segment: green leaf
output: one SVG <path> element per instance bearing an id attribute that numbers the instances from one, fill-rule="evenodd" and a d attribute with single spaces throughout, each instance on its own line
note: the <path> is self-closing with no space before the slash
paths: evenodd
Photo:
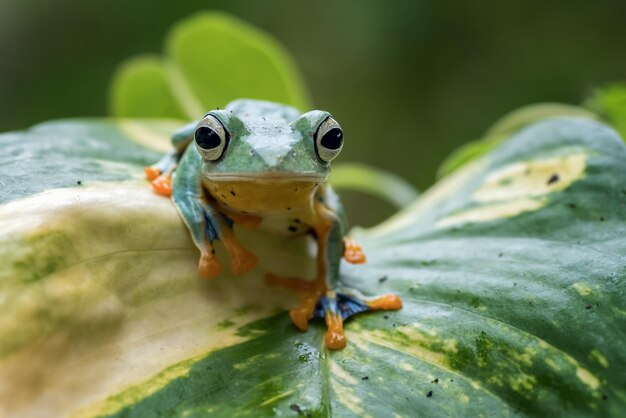
<path id="1" fill-rule="evenodd" d="M 310 107 L 309 97 L 299 72 L 287 51 L 274 39 L 265 33 L 240 20 L 226 14 L 205 12 L 197 14 L 176 24 L 165 39 L 166 56 L 131 59 L 120 67 L 113 78 L 110 89 L 110 112 L 115 117 L 156 117 L 197 119 L 209 110 L 224 106 L 231 101 L 242 97 L 275 101 L 306 109 Z"/>
<path id="2" fill-rule="evenodd" d="M 626 316 L 626 187 L 626 146 L 612 128 L 584 118 L 552 118 L 524 127 L 488 154 L 461 167 L 418 198 L 413 204 L 374 229 L 352 231 L 369 256 L 367 265 L 342 265 L 342 281 L 370 295 L 396 291 L 405 301 L 402 311 L 364 314 L 346 323 L 347 349 L 334 353 L 323 349 L 323 324 L 315 323 L 303 334 L 291 324 L 285 310 L 296 303 L 296 296 L 285 289 L 267 287 L 262 279 L 265 271 L 294 276 L 310 275 L 313 267 L 303 239 L 294 241 L 237 229 L 243 243 L 260 257 L 260 268 L 240 277 L 224 276 L 207 283 L 197 279 L 197 252 L 169 199 L 155 195 L 142 177 L 141 167 L 167 147 L 169 121 L 158 124 L 135 120 L 71 121 L 42 124 L 28 131 L 1 135 L 0 276 L 0 382 L 0 411 L 7 416 L 323 416 L 601 416 L 621 416 L 625 408 Z M 20 170 L 9 163 L 18 157 Z"/>
<path id="3" fill-rule="evenodd" d="M 171 86 L 161 57 L 139 57 L 128 60 L 121 65 L 114 76 L 114 81 L 110 88 L 110 101 L 111 113 L 116 116 L 129 117 L 173 118 L 186 119 L 185 107 L 179 103 Z"/>
<path id="4" fill-rule="evenodd" d="M 511 112 L 499 119 L 485 134 L 484 138 L 476 141 L 468 142 L 450 154 L 439 167 L 437 174 L 439 178 L 449 174 L 465 164 L 477 158 L 486 154 L 494 149 L 508 137 L 524 127 L 536 122 L 550 118 L 562 116 L 580 117 L 594 119 L 598 119 L 597 115 L 590 111 L 580 107 L 570 105 L 555 103 L 540 103 L 526 106 Z"/>
<path id="5" fill-rule="evenodd" d="M 615 83 L 598 89 L 590 99 L 586 102 L 586 106 L 605 117 L 615 128 L 620 133 L 623 138 L 626 138 L 626 83 Z"/>

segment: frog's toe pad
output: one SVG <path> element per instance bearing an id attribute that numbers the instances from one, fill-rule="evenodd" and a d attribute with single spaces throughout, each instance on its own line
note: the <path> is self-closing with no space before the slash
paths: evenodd
<path id="1" fill-rule="evenodd" d="M 366 262 L 366 257 L 360 245 L 354 240 L 345 236 L 344 241 L 344 259 L 350 263 L 355 264 L 362 264 Z"/>
<path id="2" fill-rule="evenodd" d="M 151 183 L 156 193 L 166 196 L 172 196 L 172 190 L 171 177 L 166 176 L 162 175 L 152 181 Z"/>
<path id="3" fill-rule="evenodd" d="M 207 279 L 212 279 L 218 276 L 222 273 L 222 266 L 220 262 L 216 257 L 212 255 L 202 255 L 199 261 L 199 273 L 202 278 Z"/>
<path id="4" fill-rule="evenodd" d="M 245 273 L 255 268 L 258 263 L 258 257 L 253 253 L 245 249 L 241 248 L 235 254 L 231 255 L 231 259 L 230 263 L 232 272 L 237 275 Z"/>
<path id="5" fill-rule="evenodd" d="M 146 176 L 146 177 L 149 181 L 153 181 L 160 176 L 161 172 L 158 168 L 153 166 L 148 166 L 150 167 L 144 167 L 144 172 Z"/>

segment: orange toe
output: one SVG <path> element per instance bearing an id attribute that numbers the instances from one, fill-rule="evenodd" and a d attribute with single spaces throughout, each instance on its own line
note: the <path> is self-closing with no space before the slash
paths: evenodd
<path id="1" fill-rule="evenodd" d="M 245 273 L 253 269 L 258 264 L 258 259 L 256 255 L 249 251 L 242 248 L 235 254 L 231 255 L 231 269 L 233 273 L 237 275 Z"/>
<path id="2" fill-rule="evenodd" d="M 202 255 L 199 262 L 199 273 L 203 279 L 212 279 L 218 276 L 222 273 L 222 266 L 219 260 L 212 254 Z"/>
<path id="3" fill-rule="evenodd" d="M 342 349 L 345 348 L 347 342 L 343 330 L 343 322 L 341 317 L 337 314 L 329 312 L 327 312 L 325 317 L 327 326 L 327 331 L 325 337 L 325 344 L 327 348 L 334 350 Z"/>
<path id="4" fill-rule="evenodd" d="M 367 302 L 367 304 L 371 309 L 376 310 L 398 310 L 402 308 L 402 302 L 399 296 L 393 294 L 389 294 L 374 299 Z"/>
<path id="5" fill-rule="evenodd" d="M 361 246 L 352 239 L 350 238 L 344 238 L 344 259 L 349 262 L 353 264 L 362 264 L 366 262 L 366 257 L 362 250 Z"/>
<path id="6" fill-rule="evenodd" d="M 171 178 L 166 176 L 159 176 L 151 182 L 154 190 L 159 194 L 166 196 L 172 196 L 172 191 Z"/>
<path id="7" fill-rule="evenodd" d="M 146 176 L 147 179 L 151 181 L 156 179 L 161 173 L 160 170 L 155 167 L 151 166 L 149 167 L 144 167 L 144 172 Z"/>
<path id="8" fill-rule="evenodd" d="M 295 326 L 302 331 L 306 331 L 308 328 L 308 322 L 309 318 L 305 309 L 299 308 L 289 310 L 289 314 Z"/>

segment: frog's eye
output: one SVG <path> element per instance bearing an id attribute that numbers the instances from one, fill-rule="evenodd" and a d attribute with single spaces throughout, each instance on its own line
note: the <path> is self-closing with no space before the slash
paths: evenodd
<path id="1" fill-rule="evenodd" d="M 194 133 L 195 144 L 198 151 L 205 160 L 214 161 L 218 160 L 223 154 L 229 138 L 228 134 L 221 122 L 215 117 L 211 115 L 207 115 L 204 119 L 201 120 Z"/>
<path id="2" fill-rule="evenodd" d="M 329 117 L 322 122 L 315 135 L 315 147 L 319 158 L 323 161 L 328 163 L 336 157 L 342 149 L 343 143 L 343 132 L 340 126 L 332 117 Z"/>

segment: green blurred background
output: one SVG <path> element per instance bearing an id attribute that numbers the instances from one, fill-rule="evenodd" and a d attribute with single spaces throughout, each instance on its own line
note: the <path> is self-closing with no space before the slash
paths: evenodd
<path id="1" fill-rule="evenodd" d="M 466 141 L 476 139 L 501 115 L 526 104 L 548 101 L 577 104 L 598 85 L 626 78 L 626 2 L 615 0 L 579 1 L 575 0 L 535 1 L 383 1 L 367 0 L 299 2 L 295 1 L 165 1 L 25 0 L 19 1 L 0 0 L 0 131 L 25 128 L 40 121 L 63 117 L 107 115 L 107 86 L 117 65 L 126 58 L 145 53 L 161 53 L 164 35 L 174 22 L 202 9 L 223 10 L 241 18 L 272 34 L 292 53 L 307 82 L 316 107 L 331 111 L 346 131 L 346 144 L 340 160 L 366 162 L 398 173 L 422 190 L 433 184 L 437 167 L 448 153 Z M 394 211 L 386 204 L 369 197 L 348 195 L 348 209 L 356 223 L 371 224 Z M 358 210 L 367 204 L 368 211 Z"/>

